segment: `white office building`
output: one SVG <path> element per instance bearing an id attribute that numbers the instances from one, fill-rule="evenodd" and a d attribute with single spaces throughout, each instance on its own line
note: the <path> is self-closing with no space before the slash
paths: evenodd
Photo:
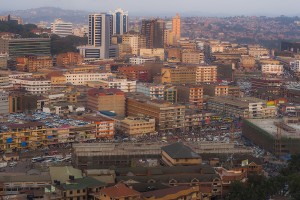
<path id="1" fill-rule="evenodd" d="M 88 81 L 99 81 L 105 79 L 107 79 L 114 74 L 110 73 L 77 73 L 75 74 L 64 74 L 64 75 L 66 78 L 66 82 L 75 85 L 86 85 Z"/>
<path id="2" fill-rule="evenodd" d="M 73 35 L 73 24 L 68 22 L 65 22 L 61 19 L 57 19 L 52 23 L 51 24 L 51 33 L 54 34 L 55 34 L 61 37 L 65 37 L 69 35 Z"/>
<path id="3" fill-rule="evenodd" d="M 36 79 L 11 79 L 11 83 L 17 88 L 23 89 L 28 92 L 32 94 L 44 94 L 50 91 L 51 89 L 51 82 L 50 80 Z"/>
<path id="4" fill-rule="evenodd" d="M 129 81 L 126 79 L 122 79 L 110 77 L 110 78 L 98 81 L 104 83 L 110 88 L 113 88 L 121 90 L 124 92 L 136 92 L 136 86 L 137 88 L 136 81 Z"/>

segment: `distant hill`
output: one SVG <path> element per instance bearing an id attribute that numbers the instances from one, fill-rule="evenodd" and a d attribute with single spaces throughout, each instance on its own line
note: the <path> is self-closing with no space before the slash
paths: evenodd
<path id="1" fill-rule="evenodd" d="M 88 18 L 88 14 L 91 12 L 79 10 L 67 10 L 55 7 L 39 7 L 41 8 L 37 8 L 25 10 L 5 11 L 0 12 L 0 15 L 7 15 L 9 14 L 13 16 L 19 16 L 23 18 L 25 24 L 26 23 L 37 23 L 41 21 L 44 21 L 50 23 L 54 21 L 55 19 L 60 18 L 64 20 L 64 21 L 71 22 L 77 24 L 83 23 L 87 23 Z"/>

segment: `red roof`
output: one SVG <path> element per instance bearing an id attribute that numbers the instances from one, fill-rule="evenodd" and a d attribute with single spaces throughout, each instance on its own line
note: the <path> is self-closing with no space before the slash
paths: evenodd
<path id="1" fill-rule="evenodd" d="M 140 194 L 140 193 L 128 187 L 124 184 L 123 183 L 119 183 L 114 186 L 105 188 L 100 191 L 101 194 L 104 194 L 110 197 L 111 198 L 119 198 L 124 197 L 139 196 Z"/>

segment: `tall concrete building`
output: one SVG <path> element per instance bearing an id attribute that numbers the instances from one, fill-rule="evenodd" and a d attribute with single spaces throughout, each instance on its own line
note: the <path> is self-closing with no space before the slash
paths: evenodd
<path id="1" fill-rule="evenodd" d="M 51 24 L 51 33 L 54 34 L 55 34 L 61 37 L 65 37 L 69 35 L 72 35 L 73 33 L 73 24 L 69 22 L 65 22 L 61 19 L 57 19 L 52 23 Z"/>
<path id="2" fill-rule="evenodd" d="M 89 17 L 89 22 L 88 41 L 88 45 L 86 46 L 81 46 L 77 48 L 79 49 L 81 56 L 82 54 L 85 59 L 102 59 L 113 58 L 118 56 L 118 48 L 116 45 L 112 45 L 113 25 L 113 16 L 109 14 L 105 13 L 102 13 L 98 14 L 90 14 Z"/>
<path id="3" fill-rule="evenodd" d="M 176 44 L 179 39 L 180 39 L 181 35 L 181 22 L 180 15 L 177 13 L 175 17 L 173 17 L 172 22 L 172 30 L 174 38 L 174 43 Z"/>
<path id="4" fill-rule="evenodd" d="M 153 20 L 144 20 L 142 21 L 142 25 L 141 34 L 145 36 L 146 38 L 146 48 L 152 49 L 153 48 L 163 48 L 164 46 L 165 22 L 163 20 L 159 19 L 155 19 Z"/>
<path id="5" fill-rule="evenodd" d="M 111 12 L 113 19 L 113 34 L 122 35 L 128 31 L 128 12 L 126 12 L 120 8 L 119 8 L 112 12 Z"/>

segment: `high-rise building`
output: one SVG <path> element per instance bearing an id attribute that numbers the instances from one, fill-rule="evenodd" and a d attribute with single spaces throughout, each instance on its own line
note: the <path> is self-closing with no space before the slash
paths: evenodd
<path id="1" fill-rule="evenodd" d="M 119 8 L 112 12 L 111 13 L 113 17 L 113 34 L 115 34 L 122 35 L 128 31 L 128 12 L 126 12 L 120 8 Z"/>
<path id="2" fill-rule="evenodd" d="M 174 38 L 174 43 L 176 44 L 179 39 L 180 39 L 181 35 L 181 22 L 180 15 L 177 13 L 175 17 L 173 17 L 172 22 L 172 30 Z"/>
<path id="3" fill-rule="evenodd" d="M 114 45 L 112 45 L 113 25 L 113 16 L 109 14 L 105 13 L 102 13 L 98 14 L 90 14 L 89 17 L 89 22 L 88 41 L 88 45 L 86 46 L 81 46 L 77 48 L 79 49 L 81 56 L 82 54 L 85 59 L 100 59 L 113 58 L 118 56 L 118 46 Z"/>
<path id="4" fill-rule="evenodd" d="M 52 23 L 51 24 L 51 33 L 54 34 L 55 34 L 61 37 L 65 37 L 69 35 L 72 35 L 73 33 L 73 24 L 68 22 L 65 22 L 61 19 L 57 19 Z"/>
<path id="5" fill-rule="evenodd" d="M 111 43 L 112 34 L 113 28 L 112 30 L 113 22 L 113 16 L 109 14 L 103 13 L 99 13 L 101 14 L 90 14 L 89 17 L 89 27 L 88 44 L 93 46 L 96 47 L 105 47 L 110 45 Z"/>
<path id="6" fill-rule="evenodd" d="M 142 25 L 141 34 L 145 36 L 146 38 L 146 48 L 151 48 L 149 49 L 156 48 L 163 48 L 164 46 L 164 37 L 165 23 L 163 20 L 159 19 L 155 19 L 153 20 L 144 20 L 142 21 Z"/>

